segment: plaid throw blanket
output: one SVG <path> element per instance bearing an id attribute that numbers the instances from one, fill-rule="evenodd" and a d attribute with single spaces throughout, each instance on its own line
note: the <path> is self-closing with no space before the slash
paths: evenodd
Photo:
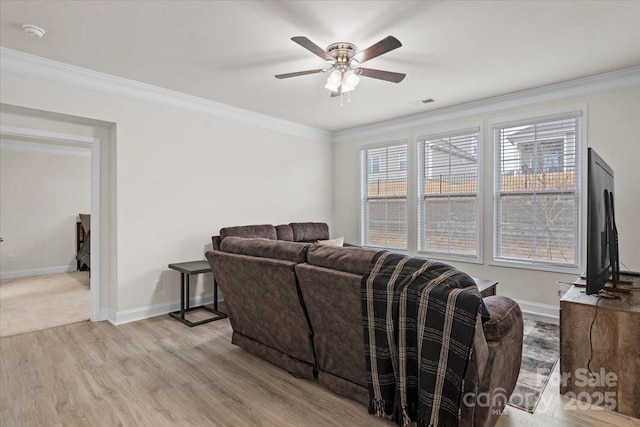
<path id="1" fill-rule="evenodd" d="M 389 417 L 401 426 L 415 421 L 418 426 L 458 426 L 463 382 L 472 349 L 477 316 L 490 318 L 474 281 L 467 275 L 445 264 L 381 251 L 373 259 L 368 271 L 364 276 L 361 283 L 367 379 L 370 399 L 369 412 L 378 416 Z"/>

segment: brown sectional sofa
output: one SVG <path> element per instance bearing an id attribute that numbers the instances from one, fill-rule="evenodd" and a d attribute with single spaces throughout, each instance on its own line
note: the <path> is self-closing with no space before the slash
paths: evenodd
<path id="1" fill-rule="evenodd" d="M 360 281 L 376 251 L 355 247 L 344 248 L 324 246 L 312 242 L 329 238 L 328 226 L 321 223 L 298 223 L 280 226 L 265 225 L 222 228 L 219 236 L 213 236 L 214 250 L 205 253 L 224 296 L 233 332 L 232 342 L 299 377 L 315 378 L 330 390 L 364 403 L 368 403 L 361 304 Z M 522 316 L 518 305 L 512 300 L 503 296 L 494 296 L 483 299 L 492 319 L 476 328 L 472 357 L 465 379 L 465 393 L 480 397 L 477 405 L 475 399 L 465 399 L 472 404 L 462 405 L 460 425 L 479 426 L 493 426 L 515 386 L 520 367 L 522 346 Z"/>

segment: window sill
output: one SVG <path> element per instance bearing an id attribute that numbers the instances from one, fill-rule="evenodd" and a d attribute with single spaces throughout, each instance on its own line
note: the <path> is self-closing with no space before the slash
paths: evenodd
<path id="1" fill-rule="evenodd" d="M 380 250 L 384 250 L 405 255 L 411 255 L 408 249 L 399 249 L 390 247 L 372 246 L 364 245 L 366 244 L 361 244 L 361 247 L 365 249 Z"/>
<path id="2" fill-rule="evenodd" d="M 418 251 L 417 254 L 418 257 L 431 259 L 441 261 L 447 261 L 460 262 L 465 263 L 478 264 L 482 265 L 483 261 L 480 257 L 466 256 L 457 255 L 449 254 L 434 252 L 422 251 Z"/>
<path id="3" fill-rule="evenodd" d="M 495 259 L 489 262 L 489 266 L 531 270 L 576 275 L 580 275 L 582 272 L 580 268 L 575 266 L 566 266 L 566 267 L 558 265 L 542 264 L 543 263 L 535 264 L 522 261 L 517 261 L 495 260 Z"/>

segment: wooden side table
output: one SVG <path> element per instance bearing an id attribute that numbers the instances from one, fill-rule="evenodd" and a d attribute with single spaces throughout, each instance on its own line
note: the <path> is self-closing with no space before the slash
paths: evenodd
<path id="1" fill-rule="evenodd" d="M 181 303 L 180 310 L 169 313 L 170 316 L 191 327 L 218 320 L 223 319 L 228 317 L 226 313 L 218 311 L 218 294 L 217 283 L 214 277 L 214 296 L 213 309 L 204 305 L 194 307 L 190 307 L 190 276 L 211 272 L 210 266 L 207 261 L 192 261 L 186 262 L 169 264 L 168 267 L 181 273 Z M 193 322 L 185 318 L 185 313 L 198 309 L 204 309 L 216 315 L 216 316 L 195 322 Z"/>
<path id="2" fill-rule="evenodd" d="M 491 279 L 483 279 L 473 278 L 483 298 L 490 296 L 496 295 L 496 288 L 499 282 Z"/>

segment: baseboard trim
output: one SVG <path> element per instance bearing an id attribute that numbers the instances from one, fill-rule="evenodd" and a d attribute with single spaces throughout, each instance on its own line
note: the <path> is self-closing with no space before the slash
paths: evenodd
<path id="1" fill-rule="evenodd" d="M 109 320 L 109 316 L 110 310 L 107 308 L 101 308 L 98 312 L 98 317 L 96 318 L 92 318 L 91 321 L 94 322 L 100 321 Z"/>
<path id="2" fill-rule="evenodd" d="M 523 313 L 531 316 L 539 320 L 546 321 L 550 323 L 558 324 L 559 320 L 559 307 L 557 306 L 537 303 L 528 301 L 516 300 L 521 309 Z"/>
<path id="3" fill-rule="evenodd" d="M 76 265 L 70 265 L 68 266 L 62 266 L 34 269 L 15 271 L 4 272 L 0 272 L 0 279 L 9 279 L 25 277 L 42 275 L 51 274 L 55 274 L 73 272 L 77 271 Z"/>
<path id="4" fill-rule="evenodd" d="M 180 309 L 180 300 L 164 303 L 122 311 L 115 313 L 115 316 L 110 316 L 109 321 L 114 324 L 118 325 L 167 314 Z M 213 304 L 213 294 L 206 294 L 196 297 L 190 298 L 190 306 L 193 307 L 205 304 Z"/>
<path id="5" fill-rule="evenodd" d="M 116 312 L 114 309 L 110 308 L 109 310 L 108 308 L 108 316 L 106 320 L 113 324 L 116 324 Z"/>

